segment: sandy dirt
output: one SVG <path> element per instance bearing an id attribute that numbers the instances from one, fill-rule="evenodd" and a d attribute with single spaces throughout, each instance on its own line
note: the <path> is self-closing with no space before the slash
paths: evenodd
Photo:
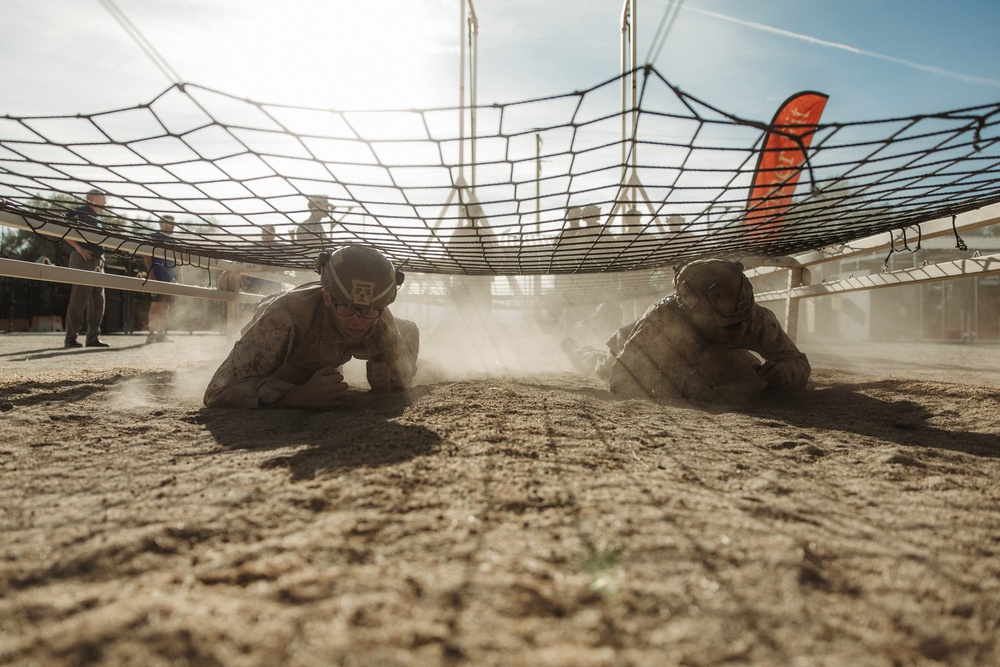
<path id="1" fill-rule="evenodd" d="M 210 410 L 201 407 L 202 388 L 229 346 L 222 335 L 176 335 L 172 343 L 144 345 L 145 336 L 109 336 L 110 350 L 62 350 L 60 334 L 7 334 L 0 344 L 0 663 L 16 665 L 921 665 L 999 665 L 1000 643 L 1000 348 L 984 344 L 803 347 L 813 361 L 815 388 L 801 399 L 732 411 L 614 398 L 598 383 L 568 372 L 449 380 L 429 372 L 410 394 L 379 402 L 360 391 L 345 408 L 325 412 Z"/>

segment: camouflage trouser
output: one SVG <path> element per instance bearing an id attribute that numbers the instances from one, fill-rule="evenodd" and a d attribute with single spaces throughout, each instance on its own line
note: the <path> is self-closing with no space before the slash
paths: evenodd
<path id="1" fill-rule="evenodd" d="M 615 361 L 614 355 L 606 349 L 602 351 L 590 346 L 574 347 L 565 349 L 575 370 L 582 374 L 595 377 L 605 381 L 609 379 L 611 368 Z"/>

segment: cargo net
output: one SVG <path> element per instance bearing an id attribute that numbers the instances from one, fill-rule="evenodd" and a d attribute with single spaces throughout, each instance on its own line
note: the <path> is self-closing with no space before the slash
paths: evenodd
<path id="1" fill-rule="evenodd" d="M 633 282 L 662 285 L 662 272 L 696 256 L 782 256 L 904 228 L 1000 201 L 1000 104 L 918 116 L 857 123 L 823 122 L 816 127 L 787 210 L 769 218 L 747 200 L 759 154 L 769 130 L 768 123 L 740 118 L 684 93 L 649 67 L 635 71 L 637 104 L 622 112 L 629 73 L 583 91 L 529 101 L 464 108 L 388 111 L 335 111 L 253 102 L 192 84 L 173 85 L 148 104 L 95 114 L 60 117 L 0 117 L 0 211 L 24 217 L 37 232 L 50 223 L 65 225 L 65 214 L 92 187 L 108 193 L 108 207 L 98 241 L 147 244 L 162 214 L 176 217 L 176 242 L 192 256 L 294 269 L 310 269 L 320 248 L 353 243 L 373 244 L 404 269 L 430 275 L 529 276 L 639 272 Z M 596 283 L 623 285 L 620 274 Z M 310 224 L 310 204 L 322 214 Z"/>

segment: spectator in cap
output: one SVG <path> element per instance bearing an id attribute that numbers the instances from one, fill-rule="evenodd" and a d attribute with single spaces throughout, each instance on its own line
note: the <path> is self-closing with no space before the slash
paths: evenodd
<path id="1" fill-rule="evenodd" d="M 592 248 L 598 232 L 597 226 L 588 226 L 588 221 L 593 220 L 595 225 L 599 210 L 597 206 L 574 206 L 566 209 L 563 225 L 553 250 L 557 267 L 569 267 L 575 269 L 581 264 Z M 588 279 L 572 272 L 561 272 L 554 276 L 555 288 L 553 292 L 557 297 L 552 303 L 552 310 L 559 323 L 567 329 L 585 317 L 591 304 L 585 293 Z"/>
<path id="2" fill-rule="evenodd" d="M 324 241 L 326 237 L 323 227 L 323 220 L 331 217 L 330 206 L 326 196 L 309 196 L 308 201 L 308 219 L 296 226 L 292 233 L 292 240 L 296 242 L 317 242 Z"/>

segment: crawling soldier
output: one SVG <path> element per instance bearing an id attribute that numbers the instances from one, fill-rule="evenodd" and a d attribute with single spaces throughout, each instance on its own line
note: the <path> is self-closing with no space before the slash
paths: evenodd
<path id="1" fill-rule="evenodd" d="M 365 246 L 349 246 L 320 253 L 316 268 L 322 279 L 264 299 L 258 306 L 253 317 L 207 387 L 203 402 L 209 407 L 268 407 L 320 409 L 339 405 L 349 391 L 340 369 L 351 357 L 366 360 L 367 379 L 373 392 L 386 392 L 407 388 L 415 374 L 420 332 L 413 322 L 394 318 L 387 307 L 395 298 L 404 276 L 376 249 Z"/>
<path id="2" fill-rule="evenodd" d="M 578 370 L 606 378 L 613 393 L 628 397 L 683 398 L 698 402 L 739 404 L 767 389 L 794 391 L 806 388 L 811 370 L 808 361 L 782 329 L 774 314 L 754 302 L 752 287 L 740 263 L 714 259 L 692 261 L 680 269 L 674 280 L 675 293 L 654 304 L 639 320 L 620 329 L 608 342 L 610 352 L 564 343 L 564 347 Z"/>

